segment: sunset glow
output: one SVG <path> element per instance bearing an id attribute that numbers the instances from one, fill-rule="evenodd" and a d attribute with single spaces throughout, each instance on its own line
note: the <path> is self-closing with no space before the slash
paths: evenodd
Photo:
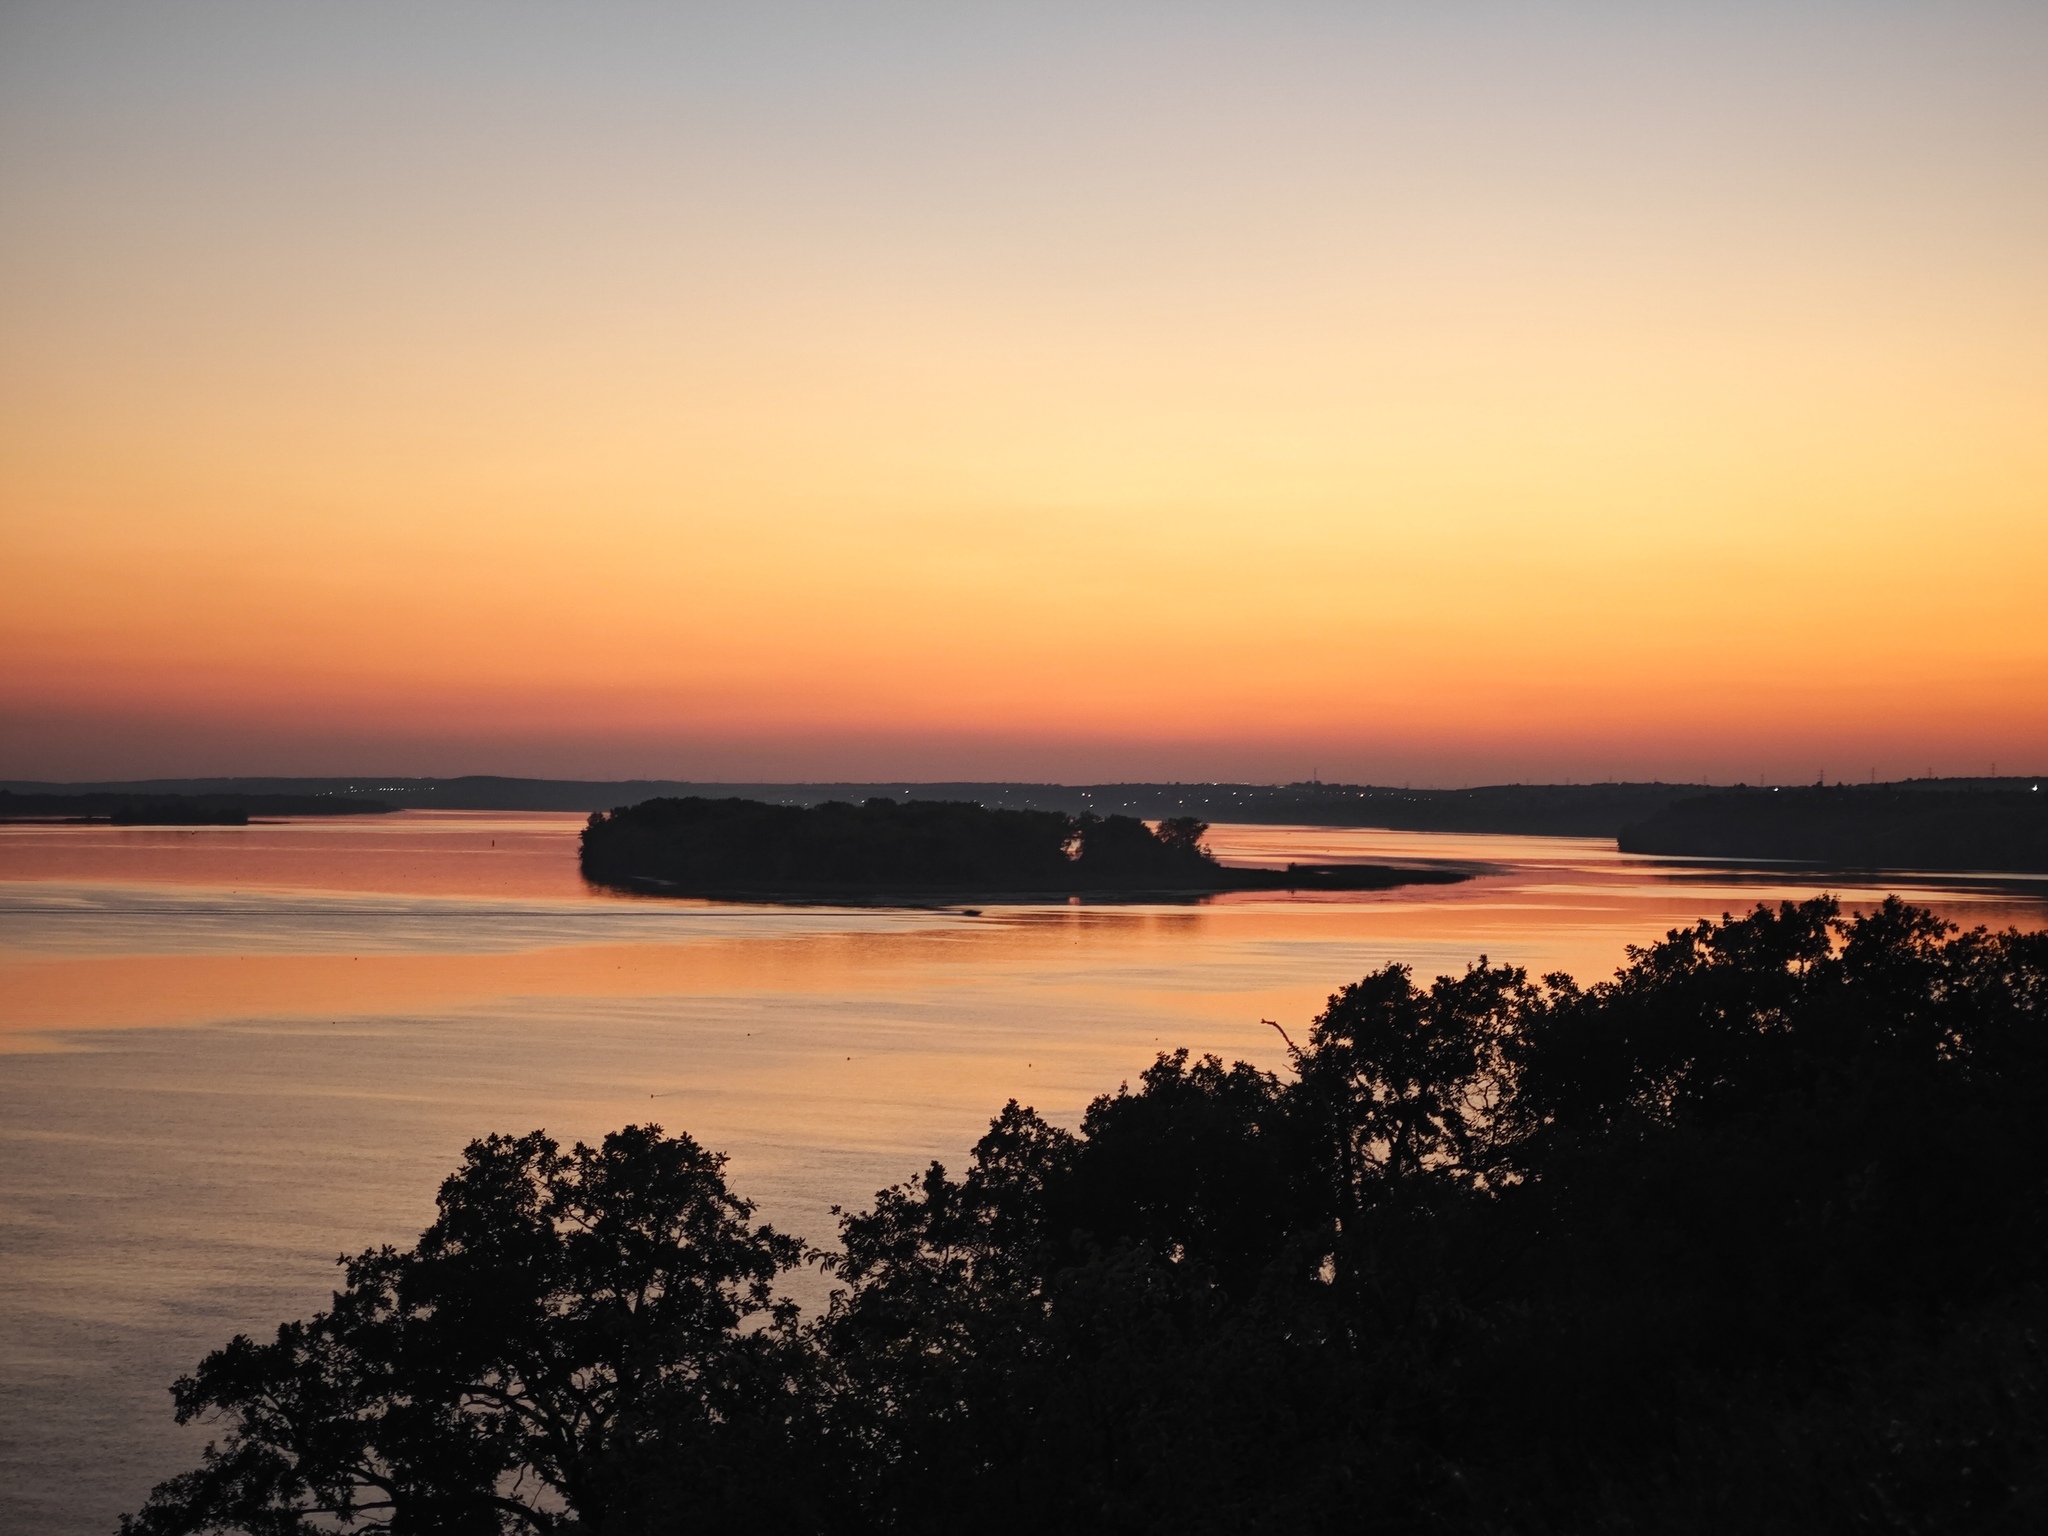
<path id="1" fill-rule="evenodd" d="M 0 17 L 0 774 L 57 779 L 228 772 L 552 773 L 588 776 L 1502 779 L 1848 777 L 2030 770 L 2048 748 L 2048 20 L 2039 9 L 1757 11 L 1498 8 L 1483 27 L 1301 10 L 736 11 L 722 23 L 644 10 L 50 7 Z"/>

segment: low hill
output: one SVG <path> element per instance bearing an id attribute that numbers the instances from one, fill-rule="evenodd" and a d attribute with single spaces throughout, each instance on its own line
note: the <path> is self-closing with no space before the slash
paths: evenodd
<path id="1" fill-rule="evenodd" d="M 399 809 L 593 812 L 660 798 L 741 799 L 794 807 L 869 800 L 974 802 L 986 808 L 1156 820 L 1190 816 L 1213 823 L 1290 824 L 1401 830 L 1612 838 L 1681 802 L 1722 793 L 1709 785 L 1655 782 L 1487 785 L 1452 789 L 1304 781 L 1286 784 L 1121 782 L 1076 785 L 1022 781 L 732 782 L 538 779 L 483 775 L 444 778 L 367 775 L 348 777 L 166 779 L 66 784 L 13 780 L 0 783 L 20 795 L 117 795 L 160 803 L 178 796 L 219 798 L 239 804 L 261 797 L 287 796 L 313 800 L 371 800 Z M 2035 779 L 2006 777 L 1999 779 L 1926 779 L 1857 787 L 1915 795 L 2030 791 Z M 311 806 L 288 812 L 267 810 L 261 814 L 317 814 Z"/>
<path id="2" fill-rule="evenodd" d="M 1971 791 L 1818 785 L 1798 788 L 1733 790 L 1679 801 L 1624 829 L 1617 841 L 1624 852 L 1732 859 L 1791 860 L 1839 867 L 2007 872 L 2048 872 L 2048 794 L 2035 787 Z"/>
<path id="3" fill-rule="evenodd" d="M 1705 792 L 1706 786 L 1662 783 L 1522 784 L 1439 789 L 1311 782 L 1285 784 L 1124 782 L 1074 785 L 1024 781 L 744 782 L 553 780 L 482 775 L 445 778 L 373 776 L 315 778 L 166 779 L 67 785 L 10 781 L 16 793 L 229 796 L 279 795 L 367 797 L 402 808 L 436 809 L 597 811 L 659 798 L 743 799 L 792 806 L 869 800 L 973 802 L 991 808 L 1158 819 L 1193 816 L 1207 821 L 1607 837 L 1675 801 Z"/>
<path id="4" fill-rule="evenodd" d="M 367 798 L 312 794 L 142 793 L 99 790 L 85 793 L 16 793 L 0 788 L 0 821 L 37 821 L 145 826 L 246 825 L 252 818 L 383 814 L 395 811 L 397 806 Z"/>

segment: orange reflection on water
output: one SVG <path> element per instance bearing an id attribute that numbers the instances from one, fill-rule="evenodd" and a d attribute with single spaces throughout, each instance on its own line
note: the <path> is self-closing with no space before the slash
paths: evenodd
<path id="1" fill-rule="evenodd" d="M 577 838 L 587 818 L 582 813 L 405 811 L 383 816 L 290 819 L 238 827 L 166 828 L 18 824 L 0 827 L 0 880 L 165 884 L 235 890 L 337 891 L 548 898 L 604 895 L 581 880 L 576 857 Z"/>
<path id="2" fill-rule="evenodd" d="M 1737 871 L 1627 858 L 1601 841 L 1219 825 L 1210 842 L 1224 859 L 1265 864 L 1336 859 L 1458 862 L 1483 871 L 1466 882 L 1296 900 L 1263 895 L 1170 906 L 1047 903 L 985 912 L 749 907 L 615 895 L 587 886 L 575 872 L 579 814 L 407 812 L 389 816 L 194 830 L 0 827 L 0 878 L 12 892 L 136 889 L 144 906 L 90 955 L 37 946 L 24 925 L 0 952 L 0 1049 L 38 1049 L 61 1032 L 273 1020 L 435 1016 L 509 1000 L 882 996 L 921 1006 L 1030 995 L 1047 1043 L 1115 1010 L 1256 1031 L 1261 1017 L 1301 1025 L 1335 987 L 1390 959 L 1410 962 L 1424 978 L 1480 957 L 1597 980 L 1623 961 L 1625 948 L 1701 918 L 1832 888 L 1852 907 L 1899 889 L 1964 924 L 2040 926 L 2044 911 L 2038 888 Z M 182 903 L 207 915 L 195 926 L 158 917 Z M 95 931 L 84 913 L 49 920 L 69 934 Z M 255 902 L 208 906 L 214 897 L 254 892 Z M 397 906 L 362 899 L 371 892 L 408 897 Z"/>
<path id="3" fill-rule="evenodd" d="M 1014 909 L 972 919 L 955 914 L 894 914 L 903 926 L 875 931 L 775 931 L 787 914 L 759 909 L 735 913 L 749 932 L 649 942 L 539 944 L 496 951 L 120 953 L 83 956 L 0 955 L 0 1048 L 34 1046 L 27 1037 L 78 1030 L 197 1025 L 236 1019 L 418 1016 L 513 999 L 592 999 L 775 995 L 818 998 L 896 993 L 936 1000 L 954 989 L 1031 989 L 1054 1014 L 1084 1017 L 1107 997 L 1187 1020 L 1306 1020 L 1334 988 L 1389 958 L 1410 960 L 1424 977 L 1481 956 L 1595 980 L 1621 961 L 1621 948 L 1730 905 L 1673 888 L 1511 890 L 1500 876 L 1475 885 L 1382 895 L 1369 903 L 1220 906 L 1178 910 L 1090 908 Z M 1951 903 L 1950 915 L 1964 920 L 2013 921 L 2012 910 Z M 1048 1017 L 1048 1033 L 1072 1026 Z"/>
<path id="4" fill-rule="evenodd" d="M 1101 967 L 1168 966 L 1199 928 L 1220 927 L 1213 939 L 1256 939 L 1288 927 L 1257 911 L 1234 913 L 1219 926 L 1209 913 L 1067 909 L 1039 913 L 1013 912 L 981 920 L 901 914 L 903 929 L 857 932 L 758 933 L 741 937 L 692 937 L 671 942 L 548 945 L 497 952 L 235 953 L 130 953 L 51 958 L 17 955 L 0 956 L 0 1038 L 70 1030 L 190 1025 L 244 1018 L 332 1018 L 436 1013 L 509 998 L 641 998 L 771 993 L 815 996 L 944 989 L 951 983 L 998 984 L 1008 975 L 1048 993 L 1099 990 Z M 1356 928 L 1356 914 L 1292 925 L 1292 937 L 1345 938 Z M 782 913 L 763 911 L 745 915 L 771 926 Z"/>

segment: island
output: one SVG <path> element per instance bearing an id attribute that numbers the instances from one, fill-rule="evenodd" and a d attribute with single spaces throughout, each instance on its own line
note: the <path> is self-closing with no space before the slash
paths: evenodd
<path id="1" fill-rule="evenodd" d="M 592 815 L 581 837 L 581 870 L 592 883 L 648 893 L 762 899 L 892 900 L 969 896 L 1197 896 L 1236 891 L 1356 891 L 1468 879 L 1467 868 L 1324 864 L 1269 869 L 1222 866 L 1201 844 L 1208 824 L 1194 818 L 1166 818 L 1153 825 L 1131 816 L 991 808 L 972 802 L 871 799 L 794 807 L 738 798 L 663 797 Z"/>

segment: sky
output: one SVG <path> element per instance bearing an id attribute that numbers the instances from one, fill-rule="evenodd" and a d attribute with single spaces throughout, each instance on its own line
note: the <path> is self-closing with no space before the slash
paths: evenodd
<path id="1" fill-rule="evenodd" d="M 699 778 L 1323 779 L 1430 784 L 1617 778 L 1779 781 L 2048 770 L 2048 8 L 2035 4 L 879 5 L 7 4 L 0 39 L 0 777 L 74 779 L 229 773 L 520 774 Z"/>

